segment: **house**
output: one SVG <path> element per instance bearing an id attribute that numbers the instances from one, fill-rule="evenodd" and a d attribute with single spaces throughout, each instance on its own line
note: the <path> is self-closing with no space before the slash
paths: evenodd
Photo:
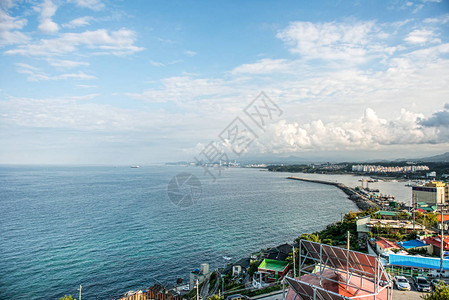
<path id="1" fill-rule="evenodd" d="M 407 233 L 411 233 L 414 229 L 418 231 L 422 231 L 426 229 L 423 225 L 416 223 L 413 226 L 413 222 L 406 220 L 391 220 L 377 219 L 373 219 L 369 216 L 361 218 L 356 221 L 358 237 L 360 238 L 365 235 L 368 235 L 368 233 L 373 231 L 373 229 L 377 230 L 381 230 L 383 229 L 388 231 L 393 234 L 397 232 L 402 230 Z"/>
<path id="2" fill-rule="evenodd" d="M 432 245 L 426 243 L 426 242 L 420 240 L 414 239 L 416 240 L 403 241 L 396 243 L 399 247 L 405 250 L 424 250 L 428 253 L 426 254 L 432 254 Z"/>
<path id="3" fill-rule="evenodd" d="M 398 219 L 401 212 L 391 211 L 378 211 L 375 213 L 376 217 L 378 217 L 384 219 Z M 410 212 L 409 212 L 404 212 L 407 213 L 410 218 L 411 214 Z"/>
<path id="4" fill-rule="evenodd" d="M 398 246 L 393 242 L 389 241 L 386 239 L 382 237 L 380 237 L 374 242 L 375 250 L 379 255 L 381 254 L 388 253 L 392 252 L 392 249 L 395 249 L 400 250 L 400 247 Z"/>
<path id="5" fill-rule="evenodd" d="M 430 245 L 432 245 L 432 249 L 431 252 L 433 255 L 440 256 L 441 243 L 441 239 L 440 236 L 435 236 L 437 237 L 429 237 L 424 239 L 424 243 L 425 242 Z M 443 240 L 443 247 L 444 251 L 449 251 L 449 237 L 444 237 Z"/>
<path id="6" fill-rule="evenodd" d="M 292 250 L 292 245 L 286 243 L 270 249 L 264 252 L 263 257 L 264 258 L 266 258 L 274 260 L 285 261 L 289 254 Z"/>
<path id="7" fill-rule="evenodd" d="M 196 285 L 197 279 L 199 284 L 200 284 L 210 277 L 209 267 L 209 263 L 205 263 L 201 264 L 199 269 L 197 268 L 195 269 L 190 273 L 189 284 L 190 289 L 193 289 Z"/>
<path id="8" fill-rule="evenodd" d="M 234 264 L 233 263 L 232 270 L 232 274 L 233 276 L 237 276 L 243 273 L 246 273 L 249 268 L 250 264 L 250 258 L 242 258 Z"/>
<path id="9" fill-rule="evenodd" d="M 260 273 L 260 277 L 261 281 L 270 282 L 277 282 L 281 279 L 287 274 L 289 267 L 289 266 L 288 262 L 270 259 L 264 259 L 258 268 L 258 272 Z"/>

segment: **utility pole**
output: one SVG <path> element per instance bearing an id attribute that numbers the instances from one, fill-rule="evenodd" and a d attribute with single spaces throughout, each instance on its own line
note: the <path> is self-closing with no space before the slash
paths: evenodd
<path id="1" fill-rule="evenodd" d="M 293 270 L 294 268 L 293 278 L 296 278 L 296 268 L 295 255 L 296 257 L 295 252 L 295 246 L 293 243 Z"/>
<path id="2" fill-rule="evenodd" d="M 350 233 L 351 232 L 347 231 L 347 248 L 349 251 L 350 247 Z"/>
<path id="3" fill-rule="evenodd" d="M 80 285 L 79 292 L 79 300 L 81 300 L 81 295 L 82 285 Z"/>
<path id="4" fill-rule="evenodd" d="M 196 292 L 197 296 L 197 300 L 199 300 L 199 283 L 198 279 L 196 280 L 197 286 L 197 292 L 196 290 L 197 294 Z"/>
<path id="5" fill-rule="evenodd" d="M 220 276 L 222 281 L 222 287 L 223 297 L 224 295 L 224 276 L 223 278 L 221 274 Z"/>
<path id="6" fill-rule="evenodd" d="M 443 259 L 444 247 L 443 249 L 444 243 L 444 227 L 443 210 L 444 205 L 445 204 L 441 203 L 441 240 L 440 257 L 440 277 L 442 276 L 443 266 Z"/>
<path id="7" fill-rule="evenodd" d="M 412 210 L 413 214 L 413 231 L 415 231 L 415 197 L 416 199 L 415 195 L 412 195 L 412 203 L 413 207 L 412 208 L 413 212 Z"/>

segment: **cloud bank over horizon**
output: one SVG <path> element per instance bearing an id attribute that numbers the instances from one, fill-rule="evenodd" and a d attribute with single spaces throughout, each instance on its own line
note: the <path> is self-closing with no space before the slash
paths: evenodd
<path id="1" fill-rule="evenodd" d="M 111 4 L 100 0 L 40 1 L 10 1 L 0 2 L 0 50 L 3 54 L 0 87 L 0 140 L 5 147 L 0 151 L 0 163 L 126 163 L 189 160 L 220 133 L 262 90 L 285 111 L 281 118 L 270 124 L 245 155 L 310 155 L 319 152 L 328 157 L 366 155 L 366 159 L 396 156 L 400 153 L 436 154 L 449 147 L 449 2 L 411 1 L 401 6 L 388 2 L 359 4 L 324 2 L 305 7 L 295 2 L 285 5 L 273 2 L 262 5 L 248 4 L 235 19 L 232 27 L 225 16 L 237 3 L 221 4 L 217 7 L 202 2 L 202 11 L 186 3 L 180 3 L 178 8 L 168 11 L 161 4 L 141 2 Z"/>

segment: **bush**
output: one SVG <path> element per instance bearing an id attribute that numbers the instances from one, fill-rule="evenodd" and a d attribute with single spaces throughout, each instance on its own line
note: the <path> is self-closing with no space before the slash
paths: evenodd
<path id="1" fill-rule="evenodd" d="M 421 296 L 423 299 L 428 300 L 445 300 L 449 299 L 449 286 L 445 284 L 439 284 L 441 285 L 437 285 L 435 289 L 430 292 L 432 293 Z"/>

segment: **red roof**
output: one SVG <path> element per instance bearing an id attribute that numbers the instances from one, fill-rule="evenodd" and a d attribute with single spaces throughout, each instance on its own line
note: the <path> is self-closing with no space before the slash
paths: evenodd
<path id="1" fill-rule="evenodd" d="M 394 243 L 385 239 L 386 238 L 380 237 L 379 236 L 379 240 L 376 241 L 376 245 L 377 244 L 383 249 L 388 249 L 386 248 L 392 249 L 390 248 L 399 249 L 401 248 Z"/>
<path id="2" fill-rule="evenodd" d="M 443 218 L 444 222 L 447 221 L 449 221 L 449 215 L 445 214 L 443 214 Z M 441 214 L 437 214 L 437 218 L 440 223 L 441 221 Z"/>
<path id="3" fill-rule="evenodd" d="M 437 237 L 429 237 L 424 239 L 424 241 L 428 244 L 430 244 L 439 248 L 441 247 L 441 241 L 440 236 L 435 236 Z M 445 250 L 449 250 L 449 237 L 445 236 L 443 239 L 443 246 Z"/>

